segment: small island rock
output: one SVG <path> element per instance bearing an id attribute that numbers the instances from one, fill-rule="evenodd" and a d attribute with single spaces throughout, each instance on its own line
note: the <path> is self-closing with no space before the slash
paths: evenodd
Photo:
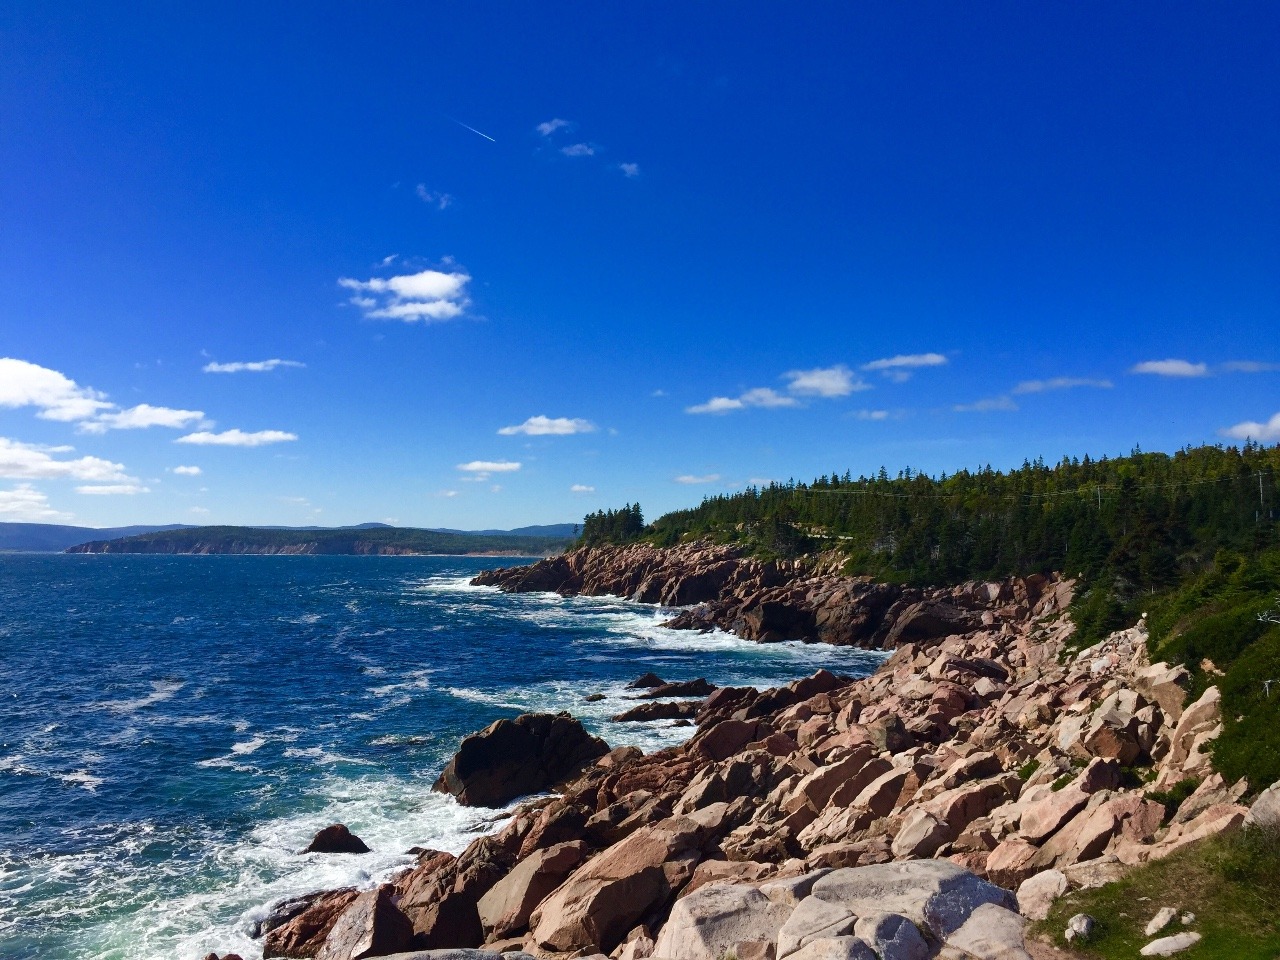
<path id="1" fill-rule="evenodd" d="M 357 836 L 350 832 L 345 824 L 331 824 L 318 832 L 303 853 L 353 853 L 357 854 L 370 852 L 370 848 Z"/>

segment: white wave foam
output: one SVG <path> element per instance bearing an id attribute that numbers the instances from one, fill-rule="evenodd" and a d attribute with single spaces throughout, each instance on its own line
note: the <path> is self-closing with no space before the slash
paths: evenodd
<path id="1" fill-rule="evenodd" d="M 386 880 L 416 861 L 407 851 L 412 845 L 458 853 L 475 837 L 501 827 L 506 811 L 461 807 L 451 797 L 431 792 L 427 780 L 369 776 L 355 779 L 324 778 L 317 783 L 318 805 L 308 811 L 269 819 L 239 839 L 206 834 L 193 841 L 149 824 L 130 824 L 108 829 L 89 852 L 53 855 L 39 865 L 0 853 L 0 900 L 33 884 L 67 890 L 60 898 L 42 897 L 50 907 L 44 919 L 76 919 L 74 935 L 59 945 L 59 955 L 117 960 L 167 960 L 229 952 L 260 957 L 261 943 L 248 936 L 254 922 L 264 918 L 273 903 L 314 891 L 347 886 L 366 888 Z M 360 856 L 307 854 L 301 852 L 317 830 L 333 822 L 347 823 L 374 851 Z M 161 858 L 139 873 L 133 859 L 153 844 L 178 844 L 186 856 Z"/>
<path id="2" fill-rule="evenodd" d="M 119 714 L 129 714 L 151 705 L 171 699 L 186 684 L 181 681 L 160 680 L 151 682 L 152 692 L 140 698 L 111 701 L 107 701 L 97 705 L 97 709 L 105 710 Z"/>
<path id="3" fill-rule="evenodd" d="M 233 743 L 230 749 L 232 754 L 239 755 L 246 755 L 254 753 L 268 742 L 266 738 L 261 736 L 257 736 L 249 740 Z"/>
<path id="4" fill-rule="evenodd" d="M 97 791 L 98 787 L 105 782 L 105 778 L 92 774 L 88 770 L 82 769 L 68 773 L 56 773 L 51 775 L 56 779 L 63 782 L 79 786 L 92 793 Z"/>

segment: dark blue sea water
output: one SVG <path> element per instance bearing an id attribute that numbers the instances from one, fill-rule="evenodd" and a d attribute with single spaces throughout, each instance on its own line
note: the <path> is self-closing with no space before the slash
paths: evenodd
<path id="1" fill-rule="evenodd" d="M 853 674 L 873 670 L 879 655 L 818 645 L 745 643 L 725 634 L 698 635 L 659 628 L 664 612 L 618 600 L 506 594 L 467 585 L 474 572 L 501 562 L 490 558 L 191 557 L 7 555 L 0 565 L 0 957 L 186 960 L 214 950 L 261 956 L 246 932 L 267 904 L 287 895 L 351 883 L 368 885 L 411 862 L 403 852 L 414 844 L 458 851 L 474 836 L 492 829 L 500 811 L 466 810 L 429 788 L 463 735 L 523 710 L 571 710 L 613 745 L 636 744 L 648 750 L 681 741 L 690 731 L 669 723 L 613 724 L 607 718 L 627 706 L 623 685 L 647 669 L 673 680 L 704 676 L 719 684 L 775 685 L 824 667 Z M 336 820 L 346 823 L 376 851 L 360 857 L 299 854 L 315 830 Z"/>

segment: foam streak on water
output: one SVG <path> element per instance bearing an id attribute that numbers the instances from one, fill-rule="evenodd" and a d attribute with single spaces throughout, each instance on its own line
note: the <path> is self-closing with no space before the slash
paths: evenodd
<path id="1" fill-rule="evenodd" d="M 271 902 L 324 887 L 371 885 L 412 863 L 412 845 L 459 852 L 474 837 L 494 829 L 502 812 L 463 808 L 429 788 L 461 737 L 499 718 L 530 710 L 572 712 L 613 745 L 634 744 L 650 751 L 682 741 L 691 732 L 672 721 L 619 725 L 608 718 L 635 704 L 626 682 L 648 669 L 674 680 L 705 676 L 718 684 L 776 685 L 825 667 L 850 674 L 874 670 L 880 655 L 815 645 L 748 643 L 723 633 L 695 634 L 662 628 L 665 612 L 613 599 L 505 594 L 468 583 L 494 559 L 441 558 L 0 556 L 0 804 L 0 957 L 183 960 L 214 951 L 260 957 L 260 944 L 247 934 Z M 300 854 L 316 829 L 344 821 L 375 850 L 363 856 Z"/>

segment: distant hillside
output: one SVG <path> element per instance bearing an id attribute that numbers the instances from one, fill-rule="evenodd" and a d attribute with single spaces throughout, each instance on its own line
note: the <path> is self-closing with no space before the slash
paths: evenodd
<path id="1" fill-rule="evenodd" d="M 559 552 L 569 543 L 569 537 L 530 536 L 511 533 L 479 534 L 369 525 L 333 529 L 300 529 L 221 526 L 179 528 L 116 539 L 100 539 L 67 547 L 68 553 L 326 555 L 409 555 L 442 554 L 541 555 Z"/>
<path id="2" fill-rule="evenodd" d="M 139 525 L 111 528 L 94 528 L 77 526 L 33 523 L 0 522 L 0 552 L 61 552 L 72 546 L 93 539 L 114 539 L 161 531 L 168 531 L 184 528 L 181 524 L 159 525 Z"/>

